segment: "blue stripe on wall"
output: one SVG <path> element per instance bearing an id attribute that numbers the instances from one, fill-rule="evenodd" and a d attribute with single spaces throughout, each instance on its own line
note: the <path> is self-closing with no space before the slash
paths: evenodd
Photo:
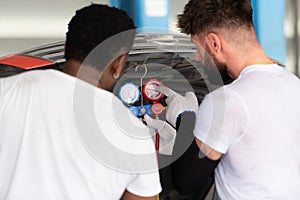
<path id="1" fill-rule="evenodd" d="M 254 18 L 254 22 L 258 38 L 264 49 L 270 57 L 278 60 L 283 63 L 286 63 L 286 39 L 284 31 L 285 7 L 285 0 L 253 0 Z"/>
<path id="2" fill-rule="evenodd" d="M 126 10 L 129 16 L 133 19 L 135 23 L 138 28 L 139 32 L 151 31 L 152 32 L 167 32 L 169 27 L 169 23 L 170 11 L 171 7 L 170 5 L 171 1 L 169 0 L 110 0 L 110 4 L 113 6 Z M 165 2 L 166 4 L 163 3 L 162 5 L 166 5 L 166 11 L 167 11 L 165 16 L 147 16 L 147 10 L 146 6 L 146 2 L 151 5 L 155 5 L 155 3 L 160 3 Z M 159 12 L 163 8 L 159 8 L 151 7 L 152 11 L 156 9 Z"/>

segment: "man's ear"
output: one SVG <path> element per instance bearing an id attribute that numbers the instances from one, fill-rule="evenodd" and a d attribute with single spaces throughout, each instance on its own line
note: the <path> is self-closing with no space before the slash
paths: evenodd
<path id="1" fill-rule="evenodd" d="M 122 72 L 125 64 L 128 57 L 128 54 L 124 54 L 120 56 L 116 59 L 115 60 L 112 64 L 113 69 L 113 73 L 117 74 L 115 75 L 120 75 Z"/>
<path id="2" fill-rule="evenodd" d="M 206 38 L 207 38 L 207 43 L 205 43 L 209 46 L 210 50 L 214 52 L 215 53 L 220 53 L 220 52 L 222 48 L 222 39 L 218 34 L 214 33 L 209 33 Z"/>

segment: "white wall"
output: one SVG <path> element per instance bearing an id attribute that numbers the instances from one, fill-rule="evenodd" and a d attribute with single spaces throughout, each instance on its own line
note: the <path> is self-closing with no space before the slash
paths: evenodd
<path id="1" fill-rule="evenodd" d="M 0 0 L 0 56 L 34 47 L 39 45 L 48 43 L 53 41 L 64 40 L 68 22 L 74 14 L 76 10 L 84 6 L 88 5 L 92 2 L 97 3 L 108 4 L 110 0 L 31 0 Z M 177 32 L 176 23 L 177 14 L 181 13 L 185 4 L 188 0 L 171 0 L 170 25 L 170 30 Z"/>
<path id="2" fill-rule="evenodd" d="M 171 30 L 178 32 L 179 32 L 178 28 L 177 27 L 177 15 L 182 13 L 185 5 L 188 1 L 189 0 L 171 0 L 171 8 L 170 17 L 170 21 L 169 25 Z"/>
<path id="3" fill-rule="evenodd" d="M 1 26 L 0 37 L 3 38 L 33 38 L 54 38 L 63 37 L 66 30 L 67 24 L 77 9 L 90 4 L 90 0 L 20 0 L 0 0 L 0 28 Z M 93 2 L 98 3 L 108 3 L 108 0 L 93 0 Z"/>
<path id="4" fill-rule="evenodd" d="M 108 4 L 109 0 L 47 0 L 0 0 L 0 56 L 1 56 L 30 48 L 51 42 L 56 41 L 64 40 L 68 22 L 75 13 L 76 10 L 84 6 L 91 4 L 91 2 L 97 3 Z"/>

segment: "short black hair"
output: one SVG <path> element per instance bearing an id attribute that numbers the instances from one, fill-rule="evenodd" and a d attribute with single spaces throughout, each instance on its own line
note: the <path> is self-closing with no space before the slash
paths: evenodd
<path id="1" fill-rule="evenodd" d="M 66 33 L 65 56 L 65 60 L 74 59 L 78 61 L 83 62 L 89 53 L 98 45 L 102 42 L 111 37 L 122 32 L 135 29 L 135 25 L 133 21 L 127 14 L 125 11 L 114 7 L 110 7 L 106 5 L 98 4 L 92 4 L 88 6 L 81 9 L 77 10 L 75 15 L 71 20 L 68 25 L 68 32 Z M 126 49 L 130 49 L 134 39 L 135 31 L 126 39 L 128 40 Z M 125 43 L 120 43 L 120 45 L 124 45 Z M 122 46 L 118 47 L 122 49 Z"/>
<path id="2" fill-rule="evenodd" d="M 188 34 L 206 33 L 212 31 L 216 28 L 223 28 L 232 29 L 241 28 L 241 27 L 250 29 L 254 27 L 252 18 L 253 12 L 251 0 L 190 0 L 185 6 L 183 14 L 178 15 L 178 26 L 181 30 L 181 32 Z"/>

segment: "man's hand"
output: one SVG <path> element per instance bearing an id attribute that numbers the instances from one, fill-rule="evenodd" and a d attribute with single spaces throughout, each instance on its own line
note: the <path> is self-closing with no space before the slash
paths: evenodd
<path id="1" fill-rule="evenodd" d="M 145 115 L 144 118 L 147 124 L 150 128 L 155 129 L 152 131 L 157 131 L 160 137 L 159 142 L 159 153 L 161 154 L 168 155 L 172 155 L 173 147 L 175 142 L 176 136 L 176 131 L 171 125 L 164 121 L 152 118 L 147 115 Z"/>
<path id="2" fill-rule="evenodd" d="M 171 123 L 175 128 L 176 126 L 177 117 L 182 113 L 187 111 L 194 112 L 196 113 L 198 109 L 198 101 L 196 97 L 195 93 L 190 91 L 186 92 L 184 97 L 179 94 L 175 92 L 171 89 L 164 86 L 158 86 L 157 89 L 160 92 L 164 94 L 168 97 L 166 100 L 166 102 L 168 105 L 166 113 L 166 118 L 169 123 Z"/>

